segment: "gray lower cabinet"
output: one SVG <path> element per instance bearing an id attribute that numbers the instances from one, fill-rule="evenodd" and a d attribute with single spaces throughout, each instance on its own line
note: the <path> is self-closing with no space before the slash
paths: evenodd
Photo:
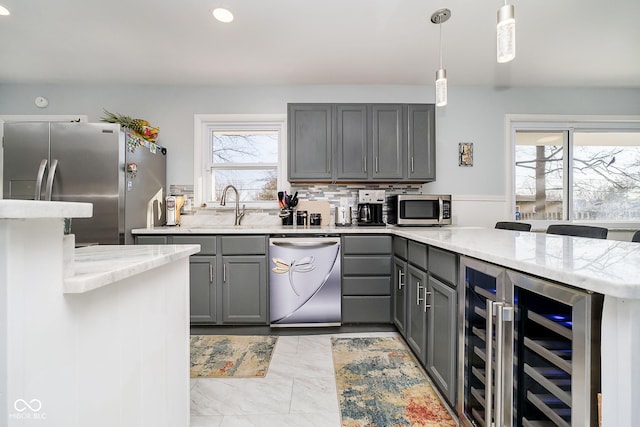
<path id="1" fill-rule="evenodd" d="M 216 295 L 216 256 L 192 256 L 190 259 L 190 321 L 193 323 L 202 323 L 213 324 L 217 322 L 216 309 L 217 300 Z"/>
<path id="2" fill-rule="evenodd" d="M 457 314 L 458 310 L 457 285 L 459 271 L 458 255 L 433 247 L 429 247 L 428 257 L 429 265 L 428 290 L 430 298 L 427 323 L 428 327 L 427 334 L 428 339 L 427 350 L 426 369 L 432 379 L 441 392 L 451 405 L 455 406 L 457 395 L 457 385 L 456 364 L 458 359 L 457 354 Z"/>
<path id="3" fill-rule="evenodd" d="M 412 349 L 420 362 L 424 365 L 426 364 L 427 340 L 427 306 L 426 297 L 428 280 L 426 272 L 412 265 L 410 263 L 407 267 L 407 308 L 406 341 Z"/>
<path id="4" fill-rule="evenodd" d="M 390 285 L 392 269 L 392 252 L 391 236 L 381 235 L 343 235 L 342 240 L 342 323 L 391 323 L 391 289 Z"/>
<path id="5" fill-rule="evenodd" d="M 455 404 L 456 398 L 456 350 L 457 324 L 456 320 L 457 294 L 455 290 L 433 276 L 429 276 L 430 307 L 427 321 L 428 327 L 427 360 L 426 369 L 440 390 L 451 404 Z"/>
<path id="6" fill-rule="evenodd" d="M 201 248 L 200 252 L 190 257 L 190 319 L 192 324 L 268 324 L 267 238 L 263 235 L 244 235 L 240 236 L 222 235 L 179 235 L 157 236 L 135 236 L 135 244 L 199 244 Z"/>
<path id="7" fill-rule="evenodd" d="M 254 255 L 252 256 L 222 256 L 223 271 L 222 276 L 222 324 L 267 324 L 267 270 L 266 257 L 262 255 Z"/>
<path id="8" fill-rule="evenodd" d="M 397 329 L 403 336 L 406 335 L 406 307 L 407 303 L 406 298 L 407 262 L 395 256 L 394 259 L 394 270 L 392 286 L 393 286 L 393 322 Z"/>

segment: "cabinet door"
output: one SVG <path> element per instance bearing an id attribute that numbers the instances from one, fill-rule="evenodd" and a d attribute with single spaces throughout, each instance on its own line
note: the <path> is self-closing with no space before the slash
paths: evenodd
<path id="1" fill-rule="evenodd" d="M 426 304 L 425 300 L 427 289 L 427 273 L 408 264 L 407 269 L 408 288 L 406 301 L 407 319 L 406 327 L 407 333 L 406 339 L 408 343 L 414 351 L 421 363 L 426 364 L 427 327 Z"/>
<path id="2" fill-rule="evenodd" d="M 369 144 L 368 131 L 367 105 L 362 104 L 354 105 L 336 105 L 336 126 L 337 134 L 335 152 L 336 178 L 350 180 L 366 180 L 370 167 L 371 161 L 368 157 L 368 148 Z"/>
<path id="3" fill-rule="evenodd" d="M 403 110 L 402 105 L 396 104 L 374 104 L 372 107 L 372 128 L 373 170 L 370 176 L 374 179 L 379 180 L 402 179 L 403 175 L 405 154 L 403 139 Z"/>
<path id="4" fill-rule="evenodd" d="M 406 336 L 406 283 L 407 279 L 406 275 L 407 263 L 396 256 L 394 259 L 393 290 L 393 321 L 401 335 Z"/>
<path id="5" fill-rule="evenodd" d="M 332 147 L 333 135 L 332 114 L 333 108 L 331 104 L 288 104 L 288 158 L 289 162 L 288 173 L 290 181 L 332 181 Z"/>
<path id="6" fill-rule="evenodd" d="M 145 236 L 137 235 L 133 238 L 136 245 L 162 245 L 167 244 L 167 237 L 162 235 L 152 236 L 145 235 Z"/>
<path id="7" fill-rule="evenodd" d="M 408 105 L 406 110 L 407 118 L 407 136 L 408 160 L 406 179 L 412 181 L 430 181 L 435 180 L 435 106 L 432 104 L 422 104 L 418 105 Z"/>
<path id="8" fill-rule="evenodd" d="M 455 405 L 456 393 L 456 383 L 455 364 L 457 360 L 456 345 L 456 320 L 457 294 L 455 290 L 433 277 L 429 275 L 429 287 L 430 295 L 428 315 L 428 337 L 427 370 L 438 387 L 448 400 L 450 404 Z"/>
<path id="9" fill-rule="evenodd" d="M 192 323 L 216 323 L 216 288 L 215 284 L 216 272 L 216 256 L 190 256 L 190 319 Z"/>
<path id="10" fill-rule="evenodd" d="M 222 296 L 223 300 L 222 309 L 223 324 L 267 324 L 267 273 L 265 256 L 223 256 L 222 289 Z"/>

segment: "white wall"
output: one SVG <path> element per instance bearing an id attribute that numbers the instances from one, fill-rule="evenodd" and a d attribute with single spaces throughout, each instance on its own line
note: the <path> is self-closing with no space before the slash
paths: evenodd
<path id="1" fill-rule="evenodd" d="M 192 162 L 194 114 L 217 113 L 248 113 L 285 114 L 287 102 L 434 102 L 433 86 L 255 86 L 136 86 L 110 85 L 0 85 L 0 114 L 87 114 L 90 121 L 98 121 L 104 109 L 146 119 L 160 128 L 159 143 L 168 148 L 168 184 L 191 184 L 193 180 Z M 457 87 L 451 82 L 449 89 L 449 105 L 437 110 L 437 181 L 423 186 L 426 192 L 483 197 L 496 206 L 495 196 L 505 197 L 504 116 L 509 114 L 640 115 L 640 89 L 588 89 Z M 459 142 L 474 142 L 474 167 L 458 167 L 457 152 Z M 46 96 L 50 106 L 43 110 L 34 105 L 35 96 Z M 497 214 L 504 215 L 504 209 Z"/>

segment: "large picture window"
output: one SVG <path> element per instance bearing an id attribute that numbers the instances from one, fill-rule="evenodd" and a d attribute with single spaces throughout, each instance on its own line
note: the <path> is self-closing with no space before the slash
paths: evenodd
<path id="1" fill-rule="evenodd" d="M 514 147 L 514 176 L 515 214 L 517 219 L 534 220 L 617 221 L 640 221 L 640 126 L 636 123 L 598 123 L 596 124 L 546 124 L 513 123 Z"/>

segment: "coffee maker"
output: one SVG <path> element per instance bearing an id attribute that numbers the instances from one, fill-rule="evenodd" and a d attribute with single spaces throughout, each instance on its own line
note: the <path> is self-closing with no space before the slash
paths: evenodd
<path id="1" fill-rule="evenodd" d="M 385 190 L 359 190 L 357 217 L 357 226 L 384 226 L 385 224 L 383 220 L 383 206 L 385 202 Z"/>

